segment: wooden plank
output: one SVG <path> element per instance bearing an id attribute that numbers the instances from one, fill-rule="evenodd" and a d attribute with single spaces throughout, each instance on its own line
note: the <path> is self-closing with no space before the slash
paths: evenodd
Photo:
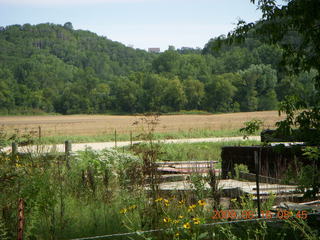
<path id="1" fill-rule="evenodd" d="M 206 169 L 210 168 L 209 169 L 213 168 L 213 165 L 212 167 L 208 165 L 170 165 L 172 166 L 167 166 L 169 167 L 183 169 L 198 169 L 198 168 L 202 169 L 202 168 Z M 163 167 L 165 167 L 164 165 Z"/>
<path id="2" fill-rule="evenodd" d="M 320 204 L 320 200 L 314 200 L 316 201 L 304 202 L 298 204 L 305 205 L 316 205 Z"/>
<path id="3" fill-rule="evenodd" d="M 259 189 L 263 191 L 274 190 L 296 190 L 297 188 L 297 186 L 288 187 L 284 186 L 275 186 L 273 187 L 261 188 Z M 253 188 L 253 190 L 258 190 L 255 188 Z"/>
<path id="4" fill-rule="evenodd" d="M 218 161 L 170 161 L 166 162 L 166 161 L 164 162 L 158 162 L 155 164 L 162 165 L 171 165 L 186 164 L 211 164 L 218 163 Z"/>
<path id="5" fill-rule="evenodd" d="M 180 173 L 193 173 L 191 172 L 205 173 L 209 172 L 210 169 L 208 168 L 203 168 L 199 169 L 193 168 L 179 168 L 163 167 L 158 167 L 157 170 L 163 172 Z M 219 169 L 215 169 L 215 172 L 220 171 Z"/>

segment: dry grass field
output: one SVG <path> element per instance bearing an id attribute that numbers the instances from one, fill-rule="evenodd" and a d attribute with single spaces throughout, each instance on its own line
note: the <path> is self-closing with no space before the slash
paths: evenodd
<path id="1" fill-rule="evenodd" d="M 132 124 L 143 116 L 121 116 L 99 115 L 69 115 L 67 116 L 4 116 L 0 117 L 0 126 L 10 133 L 17 129 L 21 132 L 28 131 L 38 131 L 39 125 L 41 128 L 42 136 L 91 136 L 105 134 L 113 134 L 116 128 L 117 133 L 141 132 L 141 125 Z M 264 121 L 264 128 L 272 128 L 276 122 L 282 118 L 278 116 L 278 111 L 262 111 L 258 112 L 233 113 L 221 114 L 199 115 L 161 115 L 155 132 L 167 133 L 183 131 L 190 131 L 203 129 L 218 130 L 225 130 L 238 129 L 243 127 L 243 123 L 254 118 L 259 119 Z"/>

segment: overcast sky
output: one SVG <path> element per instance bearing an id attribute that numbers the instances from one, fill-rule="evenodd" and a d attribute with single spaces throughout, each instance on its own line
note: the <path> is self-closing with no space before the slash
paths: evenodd
<path id="1" fill-rule="evenodd" d="M 64 24 L 66 22 L 72 22 L 74 29 L 81 29 L 93 31 L 99 35 L 105 36 L 112 40 L 121 42 L 126 45 L 132 45 L 136 48 L 146 49 L 150 47 L 160 47 L 162 51 L 166 50 L 170 44 L 177 48 L 186 47 L 203 47 L 208 40 L 222 34 L 226 34 L 235 27 L 239 18 L 249 22 L 258 20 L 261 16 L 261 12 L 256 10 L 256 6 L 250 3 L 250 0 L 0 0 L 0 26 L 29 23 L 31 24 L 46 23 Z"/>

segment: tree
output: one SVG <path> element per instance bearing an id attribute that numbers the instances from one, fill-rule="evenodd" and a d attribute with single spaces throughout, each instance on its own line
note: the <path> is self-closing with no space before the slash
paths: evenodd
<path id="1" fill-rule="evenodd" d="M 175 51 L 169 50 L 168 50 L 163 53 L 159 55 L 159 57 L 154 60 L 152 64 L 153 68 L 154 69 L 156 73 L 163 73 L 161 72 L 171 73 L 174 75 L 178 73 L 180 65 L 181 58 L 180 54 Z"/>
<path id="2" fill-rule="evenodd" d="M 160 112 L 161 112 L 163 104 L 164 105 L 165 105 L 164 100 L 164 96 L 163 94 L 165 89 L 169 83 L 169 80 L 163 76 L 162 76 L 158 74 L 148 74 L 144 79 L 143 85 L 144 93 L 144 104 L 147 111 Z"/>
<path id="3" fill-rule="evenodd" d="M 69 30 L 73 30 L 73 26 L 71 22 L 67 22 L 64 24 L 64 28 L 68 29 Z"/>
<path id="4" fill-rule="evenodd" d="M 0 111 L 2 110 L 9 111 L 12 109 L 15 103 L 14 99 L 13 78 L 14 80 L 12 73 L 7 69 L 1 69 L 0 67 Z"/>
<path id="5" fill-rule="evenodd" d="M 205 85 L 206 94 L 205 103 L 207 110 L 217 112 L 238 111 L 238 103 L 234 102 L 234 98 L 237 88 L 233 84 L 234 81 L 241 81 L 238 74 L 227 73 L 229 74 L 214 75 L 210 81 Z"/>
<path id="6" fill-rule="evenodd" d="M 163 106 L 162 110 L 166 112 L 167 111 L 177 111 L 181 110 L 187 101 L 183 87 L 183 86 L 180 81 L 179 78 L 175 77 L 173 79 L 169 79 L 168 83 L 164 89 L 163 90 L 162 97 L 165 106 Z"/>
<path id="7" fill-rule="evenodd" d="M 240 21 L 237 28 L 228 35 L 231 42 L 235 40 L 243 41 L 248 34 L 253 31 L 265 42 L 273 44 L 279 44 L 283 49 L 283 62 L 290 66 L 294 73 L 308 72 L 313 69 L 317 71 L 315 78 L 315 83 L 316 95 L 312 106 L 307 106 L 306 102 L 300 99 L 293 101 L 291 100 L 297 98 L 286 98 L 287 102 L 282 104 L 282 110 L 287 113 L 289 118 L 293 110 L 304 109 L 298 113 L 297 117 L 288 121 L 282 123 L 288 123 L 285 128 L 299 127 L 301 131 L 309 131 L 309 129 L 313 129 L 317 131 L 317 135 L 320 135 L 320 43 L 320 22 L 319 24 L 320 15 L 319 0 L 288 0 L 286 5 L 277 5 L 276 0 L 251 0 L 252 3 L 257 3 L 262 12 L 262 18 L 257 24 Z M 320 141 L 320 137 L 314 139 L 319 145 Z M 285 107 L 295 105 L 295 107 L 287 108 Z M 279 124 L 280 127 L 286 124 Z"/>
<path id="8" fill-rule="evenodd" d="M 183 82 L 185 94 L 187 100 L 186 109 L 189 110 L 201 109 L 203 100 L 205 95 L 204 86 L 205 85 L 201 82 L 200 81 L 189 78 L 189 79 Z"/>
<path id="9" fill-rule="evenodd" d="M 285 100 L 286 96 L 297 96 L 304 101 L 307 105 L 308 106 L 312 106 L 316 95 L 316 92 L 314 84 L 314 76 L 316 75 L 316 71 L 315 70 L 308 73 L 309 72 L 303 72 L 297 75 L 293 75 L 284 77 L 278 84 L 276 89 L 279 100 L 281 101 Z"/>
<path id="10" fill-rule="evenodd" d="M 245 84 L 243 91 L 253 93 L 255 90 L 256 94 L 257 104 L 255 108 L 249 110 L 274 110 L 277 106 L 277 99 L 275 91 L 275 87 L 277 82 L 276 70 L 272 69 L 270 65 L 265 65 L 261 64 L 259 65 L 251 65 L 249 68 L 242 72 L 243 79 Z M 251 99 L 247 104 L 250 104 Z"/>
<path id="11" fill-rule="evenodd" d="M 140 93 L 141 95 L 141 90 L 138 85 L 134 82 L 125 77 L 119 77 L 114 83 L 111 90 L 111 94 L 113 97 L 113 103 L 116 109 L 116 110 L 121 111 L 133 113 L 137 111 L 138 101 Z"/>
<path id="12" fill-rule="evenodd" d="M 99 83 L 95 88 L 91 90 L 89 95 L 90 97 L 90 101 L 94 107 L 94 111 L 97 113 L 105 113 L 108 109 L 110 106 L 110 98 L 109 93 L 110 95 L 110 89 L 107 83 Z"/>
<path id="13" fill-rule="evenodd" d="M 196 78 L 200 80 L 204 78 L 209 75 L 210 75 L 209 65 L 206 61 L 206 60 L 202 55 L 196 54 L 188 54 L 180 56 L 180 67 L 178 72 L 179 78 L 183 81 L 189 78 L 189 77 L 194 78 Z"/>

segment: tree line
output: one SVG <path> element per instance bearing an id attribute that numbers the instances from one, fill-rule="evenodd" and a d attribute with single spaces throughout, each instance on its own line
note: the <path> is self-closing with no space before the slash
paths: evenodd
<path id="1" fill-rule="evenodd" d="M 227 112 L 269 110 L 277 109 L 278 103 L 289 95 L 296 95 L 310 102 L 315 93 L 313 78 L 317 73 L 313 70 L 296 74 L 288 74 L 288 67 L 280 62 L 284 51 L 276 44 L 265 44 L 252 32 L 243 42 L 219 46 L 220 38 L 209 40 L 203 49 L 182 48 L 176 50 L 172 47 L 163 53 L 157 54 L 131 48 L 88 31 L 74 30 L 71 23 L 60 25 L 48 24 L 33 25 L 28 24 L 0 27 L 0 113 L 5 114 L 39 112 L 68 114 L 122 112 L 128 113 L 153 112 L 169 112 L 185 110 L 204 110 L 210 112 Z"/>

